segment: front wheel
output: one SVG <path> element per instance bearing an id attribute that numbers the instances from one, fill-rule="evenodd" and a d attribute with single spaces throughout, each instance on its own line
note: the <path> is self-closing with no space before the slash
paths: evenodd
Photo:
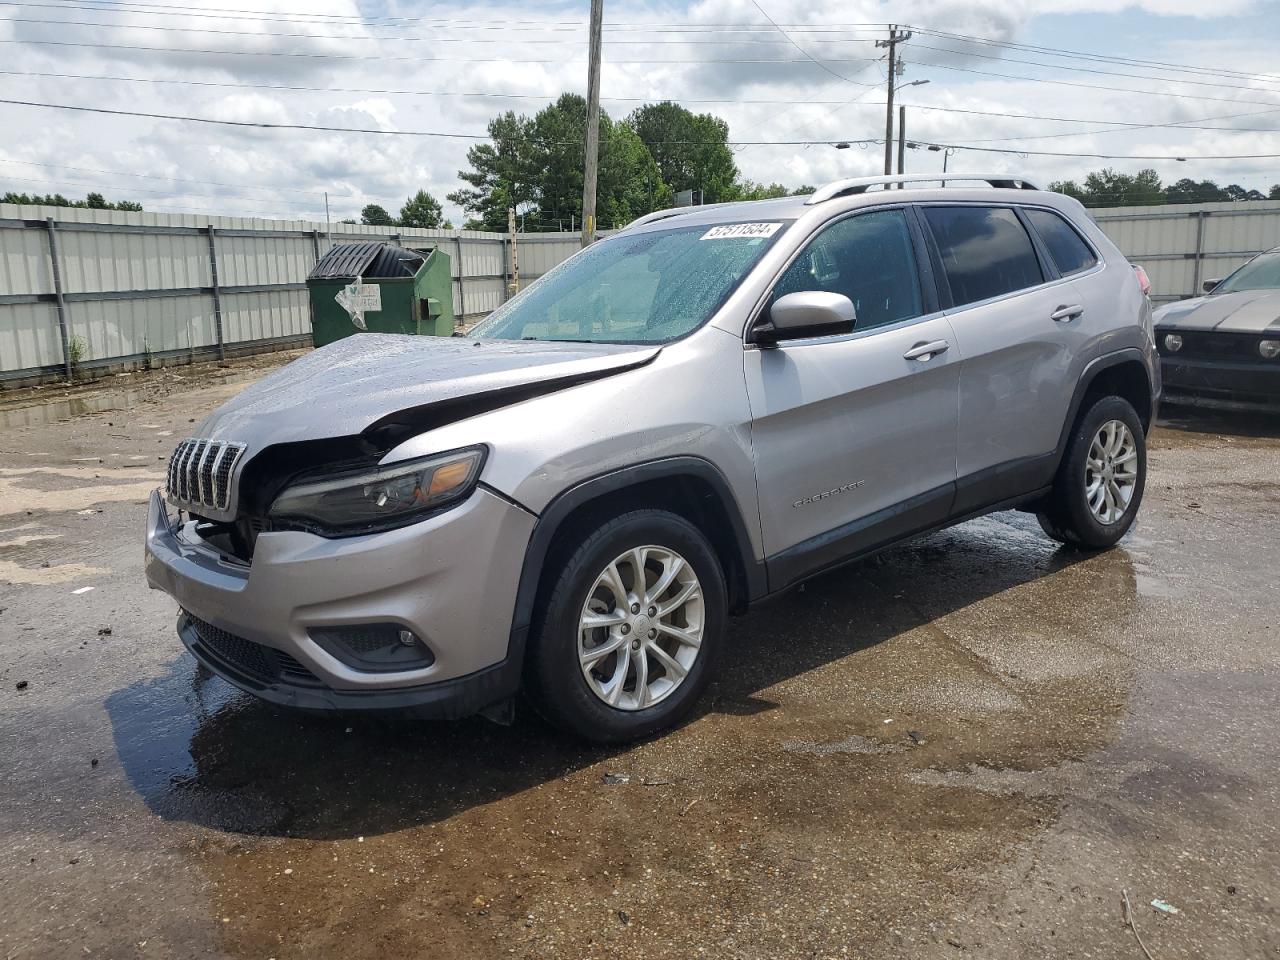
<path id="1" fill-rule="evenodd" d="M 599 743 L 618 743 L 645 737 L 674 724 L 689 713 L 711 676 L 727 617 L 727 597 L 723 571 L 707 538 L 687 520 L 663 510 L 638 510 L 608 521 L 584 537 L 550 588 L 527 660 L 527 688 L 538 711 L 565 731 Z"/>
<path id="2" fill-rule="evenodd" d="M 1075 425 L 1052 489 L 1038 513 L 1042 528 L 1054 539 L 1087 549 L 1102 549 L 1112 546 L 1125 535 L 1134 521 L 1144 492 L 1147 463 L 1145 436 L 1139 417 L 1130 403 L 1120 397 L 1110 396 L 1098 400 Z"/>

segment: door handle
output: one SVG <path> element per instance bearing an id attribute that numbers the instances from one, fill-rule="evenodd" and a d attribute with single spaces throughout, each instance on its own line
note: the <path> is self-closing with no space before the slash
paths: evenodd
<path id="1" fill-rule="evenodd" d="M 944 353 L 949 349 L 949 342 L 945 340 L 919 343 L 904 353 L 904 359 L 913 359 L 926 362 L 936 355 Z"/>
<path id="2" fill-rule="evenodd" d="M 1063 305 L 1050 314 L 1050 318 L 1056 322 L 1069 322 L 1083 314 L 1084 310 L 1083 305 Z"/>

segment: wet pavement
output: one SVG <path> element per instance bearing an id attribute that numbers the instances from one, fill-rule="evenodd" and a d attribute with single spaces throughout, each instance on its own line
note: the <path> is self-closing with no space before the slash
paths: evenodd
<path id="1" fill-rule="evenodd" d="M 1116 550 L 1090 556 L 1055 547 L 1028 516 L 1011 512 L 969 523 L 817 579 L 734 622 L 723 674 L 695 719 L 670 735 L 631 749 L 587 748 L 556 735 L 523 709 L 514 725 L 302 717 L 258 703 L 199 670 L 175 639 L 173 601 L 147 589 L 141 571 L 144 499 L 188 425 L 244 385 L 240 376 L 192 377 L 153 395 L 144 390 L 61 423 L 39 414 L 11 415 L 0 437 L 0 957 L 343 957 L 1142 958 L 1120 903 L 1127 891 L 1137 932 L 1154 958 L 1280 958 L 1280 710 L 1280 416 L 1236 417 L 1173 409 L 1152 438 L 1148 495 L 1135 530 Z"/>

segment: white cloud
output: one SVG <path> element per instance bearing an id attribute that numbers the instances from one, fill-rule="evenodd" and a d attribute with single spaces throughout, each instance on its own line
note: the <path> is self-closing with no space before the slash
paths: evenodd
<path id="1" fill-rule="evenodd" d="M 487 120 L 505 109 L 531 113 L 563 91 L 585 89 L 585 28 L 581 11 L 539 13 L 512 2 L 491 6 L 392 4 L 388 15 L 422 17 L 412 24 L 362 22 L 354 0 L 254 0 L 261 15 L 196 16 L 211 4 L 205 0 L 188 14 L 169 16 L 67 10 L 61 18 L 129 24 L 127 29 L 0 23 L 0 38 L 158 48 L 145 50 L 5 43 L 7 70 L 197 82 L 203 85 L 8 76 L 7 98 L 258 122 L 483 133 Z M 873 31 L 843 25 L 898 19 L 944 31 L 1015 41 L 1025 39 L 1039 14 L 1144 9 L 1150 16 L 1229 17 L 1254 9 L 1248 0 L 1223 0 L 1210 8 L 1196 0 L 1035 0 L 1014 6 L 983 0 L 927 0 L 883 5 L 872 0 L 760 0 L 778 23 L 806 25 L 793 33 L 807 52 L 826 59 L 853 84 L 823 73 L 770 27 L 750 0 L 702 0 L 681 12 L 632 4 L 616 17 L 646 30 L 610 29 L 603 75 L 604 97 L 739 100 L 691 107 L 723 115 L 738 140 L 857 140 L 883 136 L 883 73 Z M 0 106 L 0 122 L 11 134 L 0 148 L 0 188 L 82 194 L 92 189 L 159 209 L 321 218 L 327 190 L 335 218 L 354 216 L 367 201 L 395 209 L 420 187 L 442 199 L 457 186 L 469 141 L 224 127 Z M 920 35 L 906 45 L 907 79 L 930 79 L 930 85 L 905 91 L 909 138 L 955 143 L 1083 131 L 1075 136 L 1013 141 L 1027 150 L 1087 153 L 1280 153 L 1280 134 L 1180 130 L 1103 132 L 1103 126 L 1018 119 L 1010 114 L 1114 119 L 1163 124 L 1262 109 L 1266 106 L 1155 95 L 1168 92 L 1280 102 L 1280 83 L 1252 82 L 1253 94 L 1228 77 L 1171 74 L 1168 82 L 1040 70 L 1008 61 L 1045 58 L 993 46 L 974 49 L 1005 62 L 926 49 L 957 44 Z M 794 184 L 881 170 L 882 148 L 747 146 L 736 155 L 745 177 Z M 1204 43 L 1189 26 L 1181 40 L 1149 43 L 1124 55 L 1173 62 L 1228 64 L 1232 70 L 1271 70 L 1270 43 L 1247 36 Z M 1039 180 L 1079 177 L 1108 163 L 1132 171 L 1140 162 L 962 152 L 949 160 L 952 169 L 1018 171 Z M 1183 163 L 1151 162 L 1166 179 L 1189 176 L 1262 187 L 1279 178 L 1271 161 Z M 943 69 L 944 65 L 1004 74 L 1037 74 L 1085 84 L 1153 90 L 1151 95 L 1017 81 Z M 393 94 L 393 90 L 533 95 L 543 100 Z M 1216 126 L 1280 127 L 1279 114 L 1213 122 Z M 920 150 L 907 157 L 909 169 L 938 169 L 941 155 Z M 610 116 L 624 117 L 639 103 L 605 99 Z M 990 111 L 989 116 L 916 109 L 917 104 Z M 1152 73 L 1144 68 L 1065 60 L 1116 72 Z M 1178 78 L 1227 83 L 1222 89 L 1175 82 Z M 673 23 L 700 24 L 696 32 L 672 33 Z M 191 28 L 193 33 L 142 29 L 148 25 Z M 554 30 L 516 21 L 554 20 Z M 111 176 L 68 169 L 117 171 Z"/>

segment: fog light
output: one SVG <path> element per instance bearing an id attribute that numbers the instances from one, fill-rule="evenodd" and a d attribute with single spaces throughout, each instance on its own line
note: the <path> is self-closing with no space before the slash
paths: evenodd
<path id="1" fill-rule="evenodd" d="M 426 668 L 434 663 L 434 654 L 425 640 L 397 623 L 378 623 L 309 628 L 310 637 L 327 652 L 354 670 L 369 672 L 390 672 Z"/>
<path id="2" fill-rule="evenodd" d="M 1269 340 L 1265 339 L 1260 341 L 1258 347 L 1260 355 L 1265 359 L 1270 360 L 1276 359 L 1280 354 L 1280 340 Z"/>
<path id="3" fill-rule="evenodd" d="M 1171 353 L 1179 351 L 1183 345 L 1183 339 L 1180 335 L 1174 334 L 1169 334 L 1164 337 L 1164 345 L 1166 350 Z"/>

